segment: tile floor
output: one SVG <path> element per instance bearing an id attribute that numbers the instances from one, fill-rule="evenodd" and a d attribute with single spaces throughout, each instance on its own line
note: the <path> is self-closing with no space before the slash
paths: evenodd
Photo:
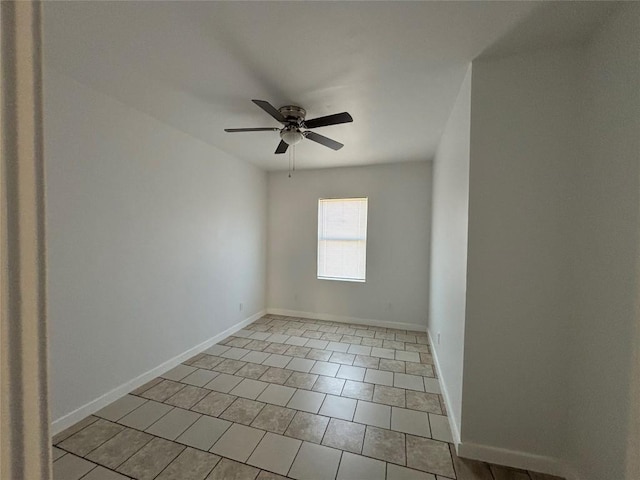
<path id="1" fill-rule="evenodd" d="M 54 437 L 54 480 L 115 480 L 129 478 L 145 480 L 292 479 L 385 480 L 550 480 L 554 477 L 461 459 L 454 454 L 448 420 L 425 333 L 268 315 Z"/>

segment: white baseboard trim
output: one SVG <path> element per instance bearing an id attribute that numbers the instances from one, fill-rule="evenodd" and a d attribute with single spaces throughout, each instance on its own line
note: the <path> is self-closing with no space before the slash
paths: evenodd
<path id="1" fill-rule="evenodd" d="M 411 323 L 387 321 L 385 320 L 365 319 L 356 317 L 343 316 L 331 314 L 312 312 L 296 311 L 292 310 L 268 307 L 266 312 L 269 314 L 305 318 L 317 320 L 323 320 L 344 323 L 358 324 L 407 330 L 426 332 L 426 323 L 423 325 Z"/>
<path id="2" fill-rule="evenodd" d="M 92 414 L 137 388 L 173 368 L 185 360 L 203 351 L 239 330 L 250 324 L 265 315 L 266 311 L 263 310 L 255 314 L 212 337 L 140 375 L 117 387 L 71 412 L 53 421 L 51 425 L 52 436 L 73 425 L 84 418 Z"/>
<path id="3" fill-rule="evenodd" d="M 446 407 L 449 413 L 448 418 L 457 454 L 461 457 L 476 460 L 559 476 L 569 480 L 581 480 L 574 470 L 567 464 L 554 457 L 536 455 L 524 452 L 461 441 L 460 429 L 454 417 L 450 414 L 452 410 L 450 399 L 442 373 L 436 351 L 433 347 L 434 343 L 430 332 L 428 330 L 429 341 L 432 346 L 431 351 Z"/>
<path id="4" fill-rule="evenodd" d="M 454 446 L 458 452 L 460 441 L 460 429 L 456 422 L 456 420 L 452 414 L 453 410 L 451 403 L 449 394 L 443 377 L 438 358 L 437 353 L 434 347 L 435 343 L 433 341 L 430 331 L 427 330 L 430 346 L 431 344 L 431 354 L 434 360 L 434 364 L 438 378 L 442 394 L 448 414 L 447 416 L 452 434 Z"/>
<path id="5" fill-rule="evenodd" d="M 469 442 L 461 442 L 458 446 L 457 450 L 459 456 L 466 458 L 538 472 L 565 477 L 565 479 L 568 472 L 567 466 L 557 458 L 548 456 L 537 455 L 526 452 L 506 449 L 490 446 L 477 444 Z"/>

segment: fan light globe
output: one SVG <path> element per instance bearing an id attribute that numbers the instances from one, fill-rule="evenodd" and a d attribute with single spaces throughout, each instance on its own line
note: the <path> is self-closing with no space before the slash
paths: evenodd
<path id="1" fill-rule="evenodd" d="M 281 139 L 289 145 L 294 145 L 300 142 L 304 137 L 300 131 L 296 130 L 291 130 L 285 129 L 280 132 Z"/>

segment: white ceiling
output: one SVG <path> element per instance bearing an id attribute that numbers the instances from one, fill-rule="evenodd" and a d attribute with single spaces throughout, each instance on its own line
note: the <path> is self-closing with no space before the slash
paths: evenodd
<path id="1" fill-rule="evenodd" d="M 572 6 L 521 1 L 501 2 L 99 2 L 45 2 L 45 64 L 230 154 L 268 170 L 287 169 L 287 156 L 273 153 L 279 141 L 277 132 L 225 134 L 224 127 L 276 127 L 280 125 L 250 101 L 255 98 L 269 101 L 276 107 L 292 103 L 307 109 L 307 119 L 348 110 L 355 122 L 315 130 L 346 145 L 336 152 L 307 140 L 297 147 L 297 168 L 316 168 L 431 159 L 469 62 L 485 51 L 496 54 L 543 45 L 581 41 L 612 7 L 610 2 L 569 2 Z"/>

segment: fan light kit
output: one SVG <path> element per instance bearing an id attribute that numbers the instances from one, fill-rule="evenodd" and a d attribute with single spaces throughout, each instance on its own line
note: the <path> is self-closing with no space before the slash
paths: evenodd
<path id="1" fill-rule="evenodd" d="M 280 131 L 280 136 L 282 140 L 286 143 L 291 146 L 295 145 L 302 141 L 304 137 L 303 133 L 296 129 L 287 127 Z"/>

